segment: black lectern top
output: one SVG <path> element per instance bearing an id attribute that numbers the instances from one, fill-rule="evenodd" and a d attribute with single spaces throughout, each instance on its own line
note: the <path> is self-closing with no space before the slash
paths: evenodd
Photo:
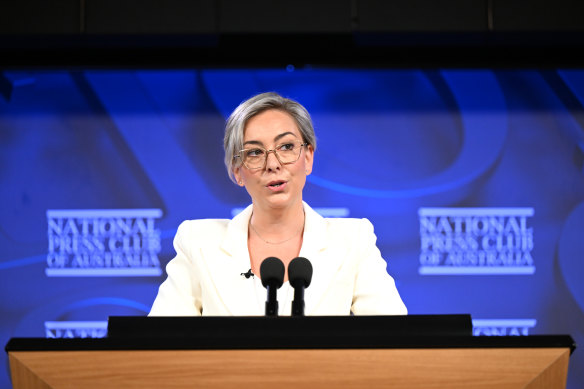
<path id="1" fill-rule="evenodd" d="M 78 339 L 12 338 L 6 346 L 6 351 L 102 350 L 254 349 L 313 349 L 382 348 L 518 348 L 531 347 L 544 348 L 555 347 L 575 349 L 575 343 L 569 335 L 510 336 L 472 336 L 472 324 L 470 315 L 409 315 L 405 316 L 318 316 L 296 317 L 138 317 L 118 316 L 109 318 L 107 338 L 94 339 Z"/>

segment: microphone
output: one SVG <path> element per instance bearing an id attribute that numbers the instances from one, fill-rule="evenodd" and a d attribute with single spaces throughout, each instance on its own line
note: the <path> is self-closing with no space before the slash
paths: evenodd
<path id="1" fill-rule="evenodd" d="M 304 289 L 310 285 L 313 271 L 312 265 L 309 260 L 303 257 L 296 257 L 288 264 L 288 275 L 290 283 L 294 288 L 294 299 L 292 303 L 292 309 L 291 316 L 304 316 L 304 309 L 305 305 L 304 300 Z"/>
<path id="2" fill-rule="evenodd" d="M 254 277 L 254 273 L 253 273 L 251 268 L 246 272 L 244 273 L 240 273 L 240 275 L 245 277 L 247 279 L 251 278 L 249 277 Z"/>
<path id="3" fill-rule="evenodd" d="M 265 316 L 278 316 L 278 312 L 277 289 L 282 286 L 285 272 L 285 267 L 282 261 L 275 257 L 269 257 L 264 260 L 260 266 L 260 275 L 262 284 L 267 290 L 267 299 L 265 307 Z"/>

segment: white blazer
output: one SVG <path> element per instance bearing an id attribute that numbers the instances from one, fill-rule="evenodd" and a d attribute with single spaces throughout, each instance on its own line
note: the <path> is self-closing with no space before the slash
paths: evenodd
<path id="1" fill-rule="evenodd" d="M 264 315 L 266 294 L 257 277 L 247 279 L 241 275 L 250 269 L 250 261 L 247 243 L 248 223 L 252 213 L 252 204 L 233 219 L 210 219 L 185 221 L 179 227 L 174 240 L 174 247 L 177 254 L 166 267 L 168 277 L 161 285 L 149 316 L 221 316 L 230 315 L 237 316 Z M 365 315 L 406 315 L 407 310 L 399 295 L 392 277 L 386 272 L 386 263 L 377 247 L 372 225 L 367 219 L 323 218 L 304 202 L 305 226 L 300 256 L 310 259 L 313 269 L 312 283 L 305 291 L 305 315 L 347 315 L 351 313 Z M 278 293 L 281 314 L 290 315 L 293 294 L 287 281 Z M 281 291 L 288 289 L 287 294 Z"/>

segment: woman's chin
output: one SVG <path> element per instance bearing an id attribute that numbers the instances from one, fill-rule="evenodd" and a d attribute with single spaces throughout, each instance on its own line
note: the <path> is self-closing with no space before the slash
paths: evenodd
<path id="1" fill-rule="evenodd" d="M 268 197 L 263 203 L 269 208 L 274 209 L 283 209 L 288 208 L 296 204 L 296 203 L 288 194 L 284 193 L 280 193 Z"/>

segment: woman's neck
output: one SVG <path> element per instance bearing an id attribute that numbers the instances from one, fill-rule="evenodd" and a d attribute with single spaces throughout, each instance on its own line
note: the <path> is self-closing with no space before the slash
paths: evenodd
<path id="1" fill-rule="evenodd" d="M 297 231 L 303 227 L 304 223 L 304 211 L 301 199 L 291 207 L 274 209 L 263 209 L 254 205 L 253 212 L 250 221 L 254 229 L 267 238 L 268 237 L 280 237 L 284 235 L 289 235 L 293 232 Z"/>

